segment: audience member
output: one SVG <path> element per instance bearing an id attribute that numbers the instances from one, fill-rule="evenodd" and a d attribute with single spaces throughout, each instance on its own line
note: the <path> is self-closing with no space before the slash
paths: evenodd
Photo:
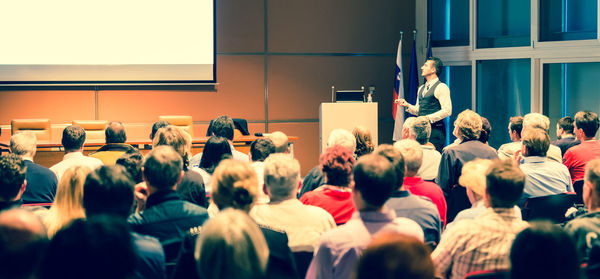
<path id="1" fill-rule="evenodd" d="M 208 217 L 206 210 L 199 206 L 182 200 L 175 191 L 177 185 L 184 175 L 182 157 L 170 146 L 156 146 L 153 150 L 148 153 L 144 161 L 143 174 L 147 189 L 141 189 L 135 192 L 139 202 L 145 203 L 145 209 L 142 211 L 130 216 L 128 220 L 135 232 L 156 237 L 162 242 L 169 240 L 183 238 L 191 228 L 200 227 Z M 148 196 L 144 196 L 143 192 L 147 192 Z"/>
<path id="2" fill-rule="evenodd" d="M 355 208 L 350 187 L 352 171 L 355 161 L 352 152 L 346 148 L 338 145 L 328 148 L 320 157 L 320 161 L 325 178 L 325 185 L 320 186 L 316 189 L 304 194 L 299 200 L 304 204 L 317 206 L 323 208 L 332 215 L 337 225 L 345 224 L 351 218 Z"/>
<path id="3" fill-rule="evenodd" d="M 527 226 L 527 222 L 523 221 L 516 215 L 514 207 L 522 195 L 526 176 L 512 160 L 501 161 L 497 160 L 491 165 L 486 174 L 486 191 L 483 199 L 487 209 L 473 220 L 459 222 L 444 233 L 440 243 L 431 255 L 440 276 L 444 278 L 461 279 L 468 273 L 474 271 L 508 269 L 510 265 L 509 260 L 509 251 L 516 234 Z"/>
<path id="4" fill-rule="evenodd" d="M 430 249 L 417 238 L 397 233 L 389 232 L 375 236 L 363 252 L 356 267 L 356 279 L 368 279 L 372 278 L 389 279 L 405 278 L 418 279 L 435 279 L 435 269 L 430 256 Z"/>
<path id="5" fill-rule="evenodd" d="M 37 217 L 27 210 L 17 208 L 0 211 L 0 262 L 2 266 L 0 269 L 0 278 L 23 279 L 35 278 L 37 272 L 48 244 L 47 234 L 43 225 Z"/>
<path id="6" fill-rule="evenodd" d="M 57 181 L 60 181 L 63 174 L 66 170 L 73 166 L 85 166 L 92 170 L 102 165 L 103 164 L 101 160 L 83 155 L 83 148 L 86 136 L 85 131 L 82 127 L 74 125 L 70 125 L 63 130 L 62 139 L 61 141 L 64 148 L 65 154 L 62 161 L 50 167 L 50 170 L 54 172 L 57 177 Z"/>
<path id="7" fill-rule="evenodd" d="M 327 148 L 334 147 L 332 146 L 340 145 L 348 149 L 353 153 L 355 152 L 356 148 L 356 140 L 352 133 L 344 129 L 335 129 L 331 131 L 327 142 Z M 306 193 L 315 189 L 320 186 L 325 184 L 325 178 L 320 164 L 311 169 L 305 177 L 303 181 L 302 186 L 298 195 L 299 198 Z"/>
<path id="8" fill-rule="evenodd" d="M 83 188 L 86 177 L 91 170 L 85 166 L 73 166 L 65 171 L 58 185 L 56 198 L 46 215 L 44 215 L 42 220 L 46 227 L 48 232 L 48 236 L 51 238 L 55 235 L 57 231 L 66 226 L 75 219 L 84 218 L 85 214 L 83 207 Z"/>
<path id="9" fill-rule="evenodd" d="M 127 171 L 131 178 L 135 184 L 142 183 L 143 181 L 142 173 L 143 155 L 139 152 L 128 153 L 124 154 L 116 160 L 115 165 L 119 165 L 124 167 Z"/>
<path id="10" fill-rule="evenodd" d="M 596 113 L 588 111 L 581 111 L 576 113 L 575 118 L 574 131 L 577 138 L 581 143 L 568 149 L 565 153 L 563 160 L 563 163 L 569 170 L 573 184 L 576 180 L 582 180 L 584 177 L 585 164 L 592 159 L 600 157 L 600 142 L 594 139 L 599 126 L 599 121 Z"/>
<path id="11" fill-rule="evenodd" d="M 88 278 L 93 279 L 128 279 L 134 275 L 136 256 L 128 226 L 124 221 L 114 217 L 106 216 L 99 216 L 88 220 L 78 219 L 57 233 L 51 241 L 45 258 L 41 267 L 41 279 L 53 278 L 70 279 Z"/>
<path id="12" fill-rule="evenodd" d="M 258 194 L 257 203 L 261 204 L 265 204 L 269 202 L 269 198 L 267 194 L 262 190 L 264 185 L 264 161 L 270 154 L 275 153 L 276 148 L 272 140 L 268 138 L 259 138 L 252 142 L 250 146 L 250 151 L 251 165 L 255 171 L 257 175 L 258 183 Z"/>
<path id="13" fill-rule="evenodd" d="M 125 168 L 118 166 L 102 166 L 89 174 L 86 179 L 83 189 L 83 205 L 87 219 L 88 218 L 101 215 L 111 215 L 124 221 L 130 215 L 134 198 L 134 182 L 130 178 Z M 166 278 L 165 261 L 165 255 L 162 247 L 158 240 L 153 237 L 140 235 L 134 232 L 130 232 L 135 250 L 138 256 L 136 261 L 135 270 L 136 278 L 142 279 L 151 278 L 157 279 Z"/>
<path id="14" fill-rule="evenodd" d="M 567 116 L 560 119 L 557 123 L 556 130 L 557 140 L 553 141 L 551 144 L 558 146 L 561 150 L 561 153 L 563 156 L 570 147 L 577 145 L 581 143 L 574 135 L 574 122 L 573 118 Z"/>
<path id="15" fill-rule="evenodd" d="M 255 279 L 266 278 L 267 262 L 269 258 L 269 249 L 261 231 L 250 217 L 242 211 L 228 208 L 207 222 L 198 238 L 195 251 L 195 255 L 199 275 L 205 279 Z"/>
<path id="16" fill-rule="evenodd" d="M 231 151 L 233 156 L 233 159 L 242 161 L 249 162 L 249 157 L 248 155 L 236 150 L 233 145 L 234 130 L 235 128 L 234 124 L 233 119 L 227 116 L 220 116 L 211 121 L 212 135 L 215 136 L 222 137 L 226 138 L 230 146 Z M 203 153 L 199 153 L 191 158 L 190 163 L 191 166 L 199 166 L 203 155 Z"/>
<path id="17" fill-rule="evenodd" d="M 379 146 L 375 149 L 374 153 L 382 156 L 389 160 L 395 168 L 395 171 L 398 177 L 398 185 L 395 191 L 385 204 L 386 207 L 395 212 L 397 217 L 405 217 L 411 219 L 420 225 L 424 233 L 424 240 L 430 247 L 434 247 L 439 243 L 441 231 L 443 226 L 438 212 L 436 206 L 428 199 L 410 193 L 403 184 L 403 180 L 406 168 L 408 168 L 408 162 L 405 169 L 405 161 L 403 158 L 403 153 L 399 150 L 388 144 L 384 144 Z M 395 143 L 412 140 L 405 139 Z M 418 146 L 418 143 L 412 141 Z"/>
<path id="18" fill-rule="evenodd" d="M 439 186 L 432 182 L 425 181 L 417 175 L 424 159 L 422 145 L 413 140 L 407 139 L 394 143 L 394 147 L 400 151 L 404 159 L 406 170 L 403 181 L 404 188 L 411 193 L 415 195 L 425 197 L 431 201 L 436 207 L 443 227 L 446 222 L 447 206 L 443 191 L 441 190 Z"/>
<path id="19" fill-rule="evenodd" d="M 58 181 L 55 174 L 47 168 L 33 162 L 36 153 L 37 145 L 37 140 L 35 134 L 32 132 L 21 132 L 11 136 L 10 143 L 10 149 L 12 153 L 20 157 L 24 160 L 26 168 L 26 180 L 28 183 L 26 191 L 22 194 L 22 200 L 24 204 L 39 203 L 53 203 L 56 194 Z"/>
<path id="20" fill-rule="evenodd" d="M 26 189 L 26 166 L 24 160 L 18 156 L 13 154 L 8 154 L 6 155 L 0 156 L 0 211 L 14 207 L 17 207 L 21 205 L 21 198 L 23 193 Z"/>
<path id="21" fill-rule="evenodd" d="M 514 240 L 510 253 L 511 270 L 510 273 L 510 279 L 529 279 L 533 278 L 556 279 L 576 279 L 580 278 L 579 258 L 573 240 L 560 227 L 556 226 L 549 222 L 533 222 L 530 226 L 519 233 Z"/>
<path id="22" fill-rule="evenodd" d="M 125 143 L 127 139 L 126 135 L 125 128 L 122 122 L 114 121 L 110 121 L 105 129 L 105 136 L 106 144 L 101 147 L 95 152 L 88 156 L 99 159 L 106 165 L 114 165 L 117 159 L 122 155 L 126 153 L 134 152 L 138 149 L 130 145 Z"/>
<path id="23" fill-rule="evenodd" d="M 151 132 L 149 136 L 150 140 L 153 140 L 156 133 L 160 128 L 163 128 L 168 126 L 171 125 L 168 121 L 164 120 L 160 120 L 156 122 L 152 125 L 152 127 Z"/>
<path id="24" fill-rule="evenodd" d="M 416 117 L 409 129 L 409 135 L 406 139 L 411 139 L 417 141 L 421 146 L 423 154 L 422 164 L 418 171 L 417 175 L 427 181 L 432 181 L 436 178 L 438 174 L 441 155 L 429 141 L 429 139 L 431 132 L 431 124 L 426 116 Z"/>
<path id="25" fill-rule="evenodd" d="M 357 126 L 353 129 L 352 133 L 356 139 L 356 149 L 354 153 L 356 159 L 363 155 L 371 153 L 374 149 L 375 145 L 373 142 L 371 132 L 369 129 L 363 126 Z"/>
<path id="26" fill-rule="evenodd" d="M 488 144 L 488 140 L 490 136 L 492 129 L 491 125 L 488 119 L 482 116 L 481 118 L 482 120 L 482 129 L 479 137 L 479 141 L 485 144 Z"/>
<path id="27" fill-rule="evenodd" d="M 413 125 L 417 117 L 409 117 L 405 119 L 402 126 L 402 134 L 401 132 L 402 139 L 408 139 L 411 137 L 410 132 L 411 128 Z"/>
<path id="28" fill-rule="evenodd" d="M 501 159 L 513 159 L 515 152 L 521 149 L 521 134 L 523 127 L 523 116 L 514 116 L 510 118 L 508 128 L 508 130 L 511 142 L 501 145 L 498 150 L 498 157 Z"/>
<path id="29" fill-rule="evenodd" d="M 231 148 L 226 138 L 215 136 L 211 136 L 205 145 L 203 155 L 199 165 L 197 168 L 193 168 L 193 170 L 199 173 L 202 177 L 205 183 L 205 189 L 208 195 L 210 195 L 212 191 L 212 183 L 211 181 L 214 171 L 221 161 L 225 159 L 231 158 L 232 154 L 231 152 Z"/>
<path id="30" fill-rule="evenodd" d="M 521 152 L 523 156 L 520 167 L 526 177 L 524 191 L 519 205 L 523 206 L 525 202 L 528 198 L 532 198 L 545 196 L 564 193 L 573 191 L 570 174 L 567 168 L 562 164 L 546 158 L 546 153 L 550 144 L 550 139 L 546 131 L 534 128 L 528 128 L 522 132 L 522 148 Z"/>
<path id="31" fill-rule="evenodd" d="M 539 113 L 529 113 L 524 116 L 523 121 L 523 131 L 531 128 L 543 129 L 546 133 L 549 133 L 550 122 L 548 117 Z M 547 158 L 553 160 L 557 162 L 562 163 L 562 157 L 560 149 L 556 146 L 550 145 L 547 152 Z"/>
<path id="32" fill-rule="evenodd" d="M 493 148 L 478 141 L 482 126 L 482 121 L 480 115 L 470 110 L 465 110 L 458 115 L 454 123 L 454 129 L 453 133 L 456 137 L 461 139 L 461 143 L 455 146 L 447 148 L 443 151 L 438 175 L 436 182 L 444 192 L 448 206 L 446 221 L 451 222 L 458 212 L 471 206 L 464 188 L 458 186 L 458 180 L 461 174 L 462 166 L 467 162 L 476 158 L 489 159 L 494 159 L 498 157 L 496 152 Z"/>
<path id="33" fill-rule="evenodd" d="M 396 218 L 395 213 L 384 207 L 385 202 L 389 199 L 399 184 L 395 167 L 385 157 L 373 154 L 361 156 L 353 170 L 354 178 L 353 197 L 358 211 L 353 215 L 352 219 L 345 224 L 324 234 L 320 240 L 319 248 L 316 250 L 308 271 L 306 278 L 350 278 L 359 256 L 375 234 L 386 231 L 394 231 L 416 237 L 423 241 L 423 232 L 419 225 L 410 219 L 400 217 Z"/>
<path id="34" fill-rule="evenodd" d="M 275 152 L 278 153 L 289 153 L 289 145 L 288 136 L 284 133 L 280 131 L 275 131 L 275 132 L 268 134 L 266 137 L 271 140 L 275 146 Z"/>

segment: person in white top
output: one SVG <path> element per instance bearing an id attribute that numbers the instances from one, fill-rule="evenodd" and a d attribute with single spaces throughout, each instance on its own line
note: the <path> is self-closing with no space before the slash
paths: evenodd
<path id="1" fill-rule="evenodd" d="M 264 160 L 271 154 L 276 153 L 276 146 L 270 138 L 266 138 L 262 137 L 264 138 L 259 138 L 252 142 L 250 146 L 250 153 L 251 165 L 257 174 L 258 184 L 259 190 L 258 188 L 257 204 L 265 204 L 269 202 L 269 196 L 263 191 L 264 179 Z"/>
<path id="2" fill-rule="evenodd" d="M 101 160 L 83 155 L 83 148 L 86 136 L 85 130 L 81 127 L 76 125 L 71 125 L 64 128 L 61 142 L 64 148 L 65 154 L 62 161 L 51 167 L 50 170 L 56 174 L 58 180 L 59 182 L 63 174 L 67 169 L 73 166 L 86 166 L 93 170 L 103 164 Z"/>

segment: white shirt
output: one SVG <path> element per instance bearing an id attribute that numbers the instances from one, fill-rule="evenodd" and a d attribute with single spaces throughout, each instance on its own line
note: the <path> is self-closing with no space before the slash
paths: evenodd
<path id="1" fill-rule="evenodd" d="M 426 115 L 431 123 L 439 121 L 452 114 L 452 105 L 450 95 L 450 91 L 448 87 L 445 83 L 441 83 L 435 88 L 434 95 L 438 100 L 440 102 L 441 108 L 440 110 L 431 114 Z M 419 109 L 419 98 L 417 98 L 416 105 L 410 105 L 406 107 L 406 111 L 414 115 L 418 115 Z M 432 86 L 440 79 L 436 78 L 432 80 L 419 87 L 418 92 L 425 86 Z M 423 97 L 427 92 L 427 90 L 423 90 Z"/>
<path id="2" fill-rule="evenodd" d="M 252 162 L 251 165 L 255 171 L 257 175 L 258 185 L 258 189 L 257 204 L 265 204 L 269 203 L 270 199 L 268 195 L 264 193 L 263 189 L 264 183 L 264 162 Z"/>
<path id="3" fill-rule="evenodd" d="M 88 157 L 89 156 L 84 156 L 82 152 L 72 152 L 64 155 L 63 160 L 50 168 L 56 175 L 59 182 L 60 182 L 62 176 L 66 170 L 74 166 L 86 166 L 93 170 L 98 167 L 103 165 L 102 161 L 96 158 Z"/>
<path id="4" fill-rule="evenodd" d="M 425 145 L 421 145 L 423 154 L 422 164 L 418 171 L 417 176 L 420 176 L 424 180 L 433 180 L 437 177 L 440 163 L 441 159 L 441 154 L 432 146 Z"/>

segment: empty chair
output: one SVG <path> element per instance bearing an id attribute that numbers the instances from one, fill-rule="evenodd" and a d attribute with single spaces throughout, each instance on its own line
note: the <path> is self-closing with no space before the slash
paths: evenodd
<path id="1" fill-rule="evenodd" d="M 577 195 L 564 193 L 563 194 L 559 194 L 527 199 L 523 208 L 522 213 L 523 220 L 529 221 L 536 219 L 547 219 L 554 223 L 561 223 L 565 221 L 565 212 L 575 204 L 576 196 Z"/>
<path id="2" fill-rule="evenodd" d="M 82 127 L 86 133 L 86 142 L 94 141 L 95 142 L 104 142 L 105 138 L 105 131 L 108 121 L 104 120 L 73 120 L 71 124 Z"/>
<path id="3" fill-rule="evenodd" d="M 50 119 L 13 119 L 11 122 L 11 134 L 17 133 L 21 131 L 29 131 L 34 132 L 36 136 L 38 141 L 51 141 L 51 124 Z"/>
<path id="4" fill-rule="evenodd" d="M 573 183 L 573 188 L 576 194 L 576 198 L 575 203 L 579 204 L 583 204 L 583 190 L 584 180 L 578 180 Z"/>
<path id="5" fill-rule="evenodd" d="M 192 116 L 176 115 L 162 115 L 164 116 L 159 116 L 159 120 L 165 120 L 169 122 L 170 124 L 181 128 L 188 132 L 192 137 L 194 136 L 193 131 L 193 123 Z"/>

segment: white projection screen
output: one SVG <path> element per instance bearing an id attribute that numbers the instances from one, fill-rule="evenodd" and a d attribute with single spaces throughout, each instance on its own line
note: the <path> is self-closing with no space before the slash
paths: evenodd
<path id="1" fill-rule="evenodd" d="M 183 83 L 187 84 L 216 82 L 214 0 L 5 0 L 0 0 L 0 78 L 0 85 L 21 84 L 169 84 Z"/>

